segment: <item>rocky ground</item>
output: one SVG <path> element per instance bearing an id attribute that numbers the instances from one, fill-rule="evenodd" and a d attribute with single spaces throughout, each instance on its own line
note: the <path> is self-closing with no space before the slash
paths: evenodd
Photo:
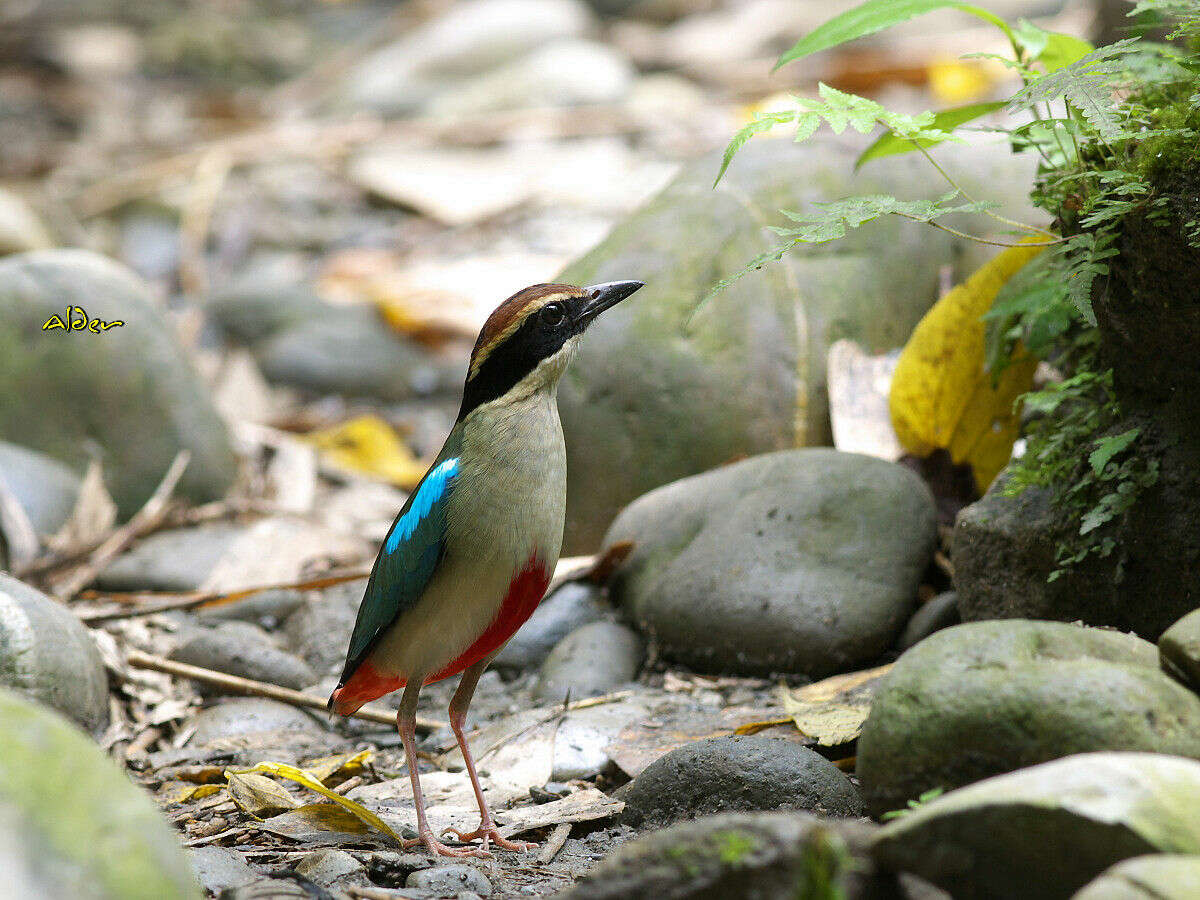
<path id="1" fill-rule="evenodd" d="M 1200 887 L 1200 622 L 1192 612 L 1158 635 L 1189 601 L 1151 597 L 1125 634 L 1089 596 L 1074 597 L 1068 624 L 961 610 L 952 575 L 984 570 L 960 532 L 972 520 L 1000 530 L 985 501 L 963 513 L 955 546 L 928 485 L 896 461 L 831 448 L 840 395 L 826 378 L 836 340 L 878 355 L 900 346 L 944 285 L 970 272 L 985 255 L 947 234 L 884 221 L 833 246 L 813 245 L 708 297 L 709 288 L 773 245 L 775 211 L 859 191 L 932 198 L 944 191 L 934 171 L 905 156 L 853 172 L 854 140 L 751 143 L 714 191 L 718 152 L 752 102 L 816 80 L 881 90 L 898 106 L 923 104 L 927 87 L 889 87 L 897 71 L 924 66 L 958 20 L 924 20 L 893 43 L 770 79 L 773 55 L 844 4 L 472 0 L 464 4 L 173 3 L 32 2 L 0 15 L 0 445 L 0 854 L 13 897 L 197 897 L 260 897 L 1072 897 L 1196 897 Z M 648 287 L 596 324 L 560 391 L 570 468 L 567 546 L 557 585 L 480 682 L 469 723 L 487 794 L 505 833 L 540 843 L 536 850 L 450 864 L 398 848 L 415 817 L 390 697 L 366 717 L 340 720 L 319 709 L 337 679 L 368 567 L 393 518 L 453 422 L 469 343 L 491 306 L 520 287 L 547 279 L 586 283 L 639 277 Z M 453 681 L 426 688 L 420 707 L 421 770 L 434 827 L 474 828 L 474 802 L 445 716 Z M 944 153 L 970 189 L 1026 217 L 1030 167 L 985 141 Z M 1011 2 L 997 10 L 1072 23 L 1080 7 Z M 44 330 L 54 316 L 123 323 L 105 330 Z M 972 575 L 973 596 L 1003 594 L 1003 577 Z"/>

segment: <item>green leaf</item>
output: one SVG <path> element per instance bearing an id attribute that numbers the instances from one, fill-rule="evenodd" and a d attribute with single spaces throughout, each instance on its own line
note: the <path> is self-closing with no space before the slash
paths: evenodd
<path id="1" fill-rule="evenodd" d="M 1048 41 L 1044 50 L 1035 57 L 1037 61 L 1041 62 L 1048 73 L 1053 72 L 1071 65 L 1093 52 L 1094 48 L 1089 42 L 1065 33 L 1050 32 Z"/>
<path id="2" fill-rule="evenodd" d="M 776 69 L 790 62 L 829 48 L 872 34 L 931 11 L 942 8 L 954 8 L 990 22 L 1002 30 L 1010 40 L 1014 39 L 1011 29 L 1003 20 L 983 8 L 954 0 L 870 0 L 833 18 L 812 31 L 781 56 L 775 67 Z"/>
<path id="3" fill-rule="evenodd" d="M 873 159 L 915 151 L 919 147 L 928 148 L 943 142 L 945 138 L 929 138 L 914 140 L 902 137 L 893 132 L 882 136 L 861 154 L 855 164 L 856 169 Z M 931 124 L 932 128 L 949 133 L 959 126 L 1005 106 L 1007 101 L 992 101 L 966 105 L 944 110 L 934 114 Z"/>
<path id="4" fill-rule="evenodd" d="M 1096 475 L 1100 475 L 1112 458 L 1126 449 L 1140 434 L 1140 428 L 1134 428 L 1120 434 L 1102 438 L 1096 441 L 1096 449 L 1092 451 L 1088 458 L 1093 471 Z"/>
<path id="5" fill-rule="evenodd" d="M 727 170 L 734 156 L 749 139 L 760 132 L 767 131 L 778 125 L 795 121 L 798 112 L 792 110 L 777 112 L 761 113 L 752 121 L 737 132 L 731 140 L 725 151 L 722 164 L 713 185 L 715 188 Z"/>

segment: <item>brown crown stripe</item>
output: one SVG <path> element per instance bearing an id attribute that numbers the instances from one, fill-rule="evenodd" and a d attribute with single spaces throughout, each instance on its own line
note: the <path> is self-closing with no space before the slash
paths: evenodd
<path id="1" fill-rule="evenodd" d="M 583 288 L 567 284 L 547 283 L 536 285 L 523 289 L 502 302 L 490 315 L 480 333 L 471 355 L 470 375 L 474 375 L 495 346 L 517 329 L 529 315 L 556 298 L 583 296 Z"/>

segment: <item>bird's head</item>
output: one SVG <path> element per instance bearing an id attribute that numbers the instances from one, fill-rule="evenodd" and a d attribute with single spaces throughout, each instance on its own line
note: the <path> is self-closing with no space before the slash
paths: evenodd
<path id="1" fill-rule="evenodd" d="M 538 284 L 522 290 L 503 302 L 492 312 L 480 333 L 471 355 L 460 419 L 479 406 L 506 398 L 515 398 L 554 387 L 570 362 L 582 334 L 598 315 L 644 286 L 640 281 L 618 281 L 586 287 L 558 284 Z"/>

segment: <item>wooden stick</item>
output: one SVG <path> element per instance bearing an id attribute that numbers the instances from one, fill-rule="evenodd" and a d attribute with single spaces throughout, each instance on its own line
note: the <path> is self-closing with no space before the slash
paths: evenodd
<path id="1" fill-rule="evenodd" d="M 116 556 L 147 529 L 159 521 L 166 512 L 168 502 L 190 459 L 190 452 L 182 449 L 176 456 L 158 486 L 140 510 L 127 522 L 111 534 L 76 570 L 54 585 L 54 594 L 65 600 L 69 600 L 87 584 Z"/>
<path id="2" fill-rule="evenodd" d="M 240 677 L 151 655 L 138 650 L 130 650 L 126 658 L 129 665 L 135 668 L 147 669 L 185 678 L 219 687 L 232 692 L 271 699 L 301 707 L 322 710 L 328 709 L 326 699 L 320 696 L 286 688 L 273 684 Z M 389 725 L 395 725 L 396 713 L 381 709 L 364 707 L 349 717 Z M 434 731 L 447 728 L 448 722 L 417 716 L 416 728 L 426 731 Z"/>
<path id="3" fill-rule="evenodd" d="M 537 855 L 536 862 L 541 865 L 546 865 L 552 862 L 569 837 L 573 824 L 569 822 L 564 822 L 557 825 L 552 833 Z"/>

